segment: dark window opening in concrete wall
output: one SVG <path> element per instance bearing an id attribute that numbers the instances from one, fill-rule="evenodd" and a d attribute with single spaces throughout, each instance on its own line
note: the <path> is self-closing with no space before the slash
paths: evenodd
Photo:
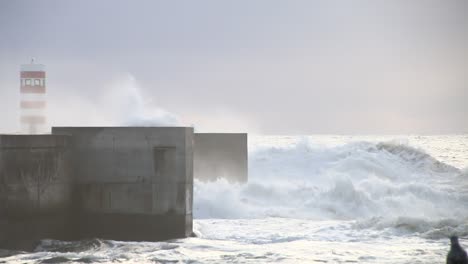
<path id="1" fill-rule="evenodd" d="M 176 177 L 176 149 L 173 147 L 153 147 L 154 167 L 154 176 L 151 182 L 161 182 L 159 181 L 167 182 Z"/>

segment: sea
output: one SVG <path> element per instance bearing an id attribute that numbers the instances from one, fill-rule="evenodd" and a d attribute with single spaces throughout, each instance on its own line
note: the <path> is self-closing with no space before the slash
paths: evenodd
<path id="1" fill-rule="evenodd" d="M 393 263 L 445 263 L 449 246 L 449 236 L 458 234 L 462 247 L 468 247 L 468 134 L 454 135 L 418 135 L 380 136 L 322 135 L 298 136 L 249 136 L 249 179 L 247 183 L 231 183 L 223 179 L 207 183 L 195 181 L 194 190 L 194 237 L 158 242 L 127 242 L 95 239 L 71 242 L 51 240 L 43 240 L 34 252 L 0 252 L 0 263 Z"/>

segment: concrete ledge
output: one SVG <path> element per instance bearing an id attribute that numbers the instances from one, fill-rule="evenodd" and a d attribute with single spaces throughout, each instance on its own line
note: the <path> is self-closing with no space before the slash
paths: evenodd
<path id="1" fill-rule="evenodd" d="M 68 147 L 70 142 L 70 137 L 62 135 L 0 135 L 0 149 L 12 148 L 16 149 L 25 148 L 61 148 Z"/>

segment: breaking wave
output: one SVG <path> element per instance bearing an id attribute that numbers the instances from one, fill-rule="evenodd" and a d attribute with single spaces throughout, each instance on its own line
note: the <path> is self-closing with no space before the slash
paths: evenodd
<path id="1" fill-rule="evenodd" d="M 304 140 L 292 146 L 260 148 L 249 151 L 249 182 L 245 184 L 231 184 L 224 180 L 209 183 L 195 182 L 194 218 L 212 218 L 231 219 L 277 217 L 322 220 L 357 220 L 355 228 L 387 228 L 408 232 L 419 232 L 434 238 L 456 232 L 468 235 L 468 189 L 459 182 L 467 182 L 467 175 L 461 170 L 439 161 L 422 150 L 398 142 L 383 142 L 379 143 L 359 142 L 333 147 L 315 146 Z"/>

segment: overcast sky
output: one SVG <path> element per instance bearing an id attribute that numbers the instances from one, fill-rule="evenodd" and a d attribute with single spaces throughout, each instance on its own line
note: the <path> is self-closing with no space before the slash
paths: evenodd
<path id="1" fill-rule="evenodd" d="M 363 1 L 297 1 L 293 0 L 181 1 L 26 1 L 0 1 L 0 131 L 8 132 L 17 130 L 19 79 L 19 65 L 28 62 L 32 56 L 47 67 L 50 118 L 51 125 L 115 125 L 121 115 L 151 115 L 153 110 L 179 118 L 180 124 L 194 124 L 198 131 L 243 131 L 267 134 L 306 134 L 329 133 L 347 134 L 468 133 L 468 0 Z M 143 111 L 135 111 L 138 106 L 125 100 L 135 100 L 135 90 L 138 98 L 135 102 L 151 105 Z"/>

